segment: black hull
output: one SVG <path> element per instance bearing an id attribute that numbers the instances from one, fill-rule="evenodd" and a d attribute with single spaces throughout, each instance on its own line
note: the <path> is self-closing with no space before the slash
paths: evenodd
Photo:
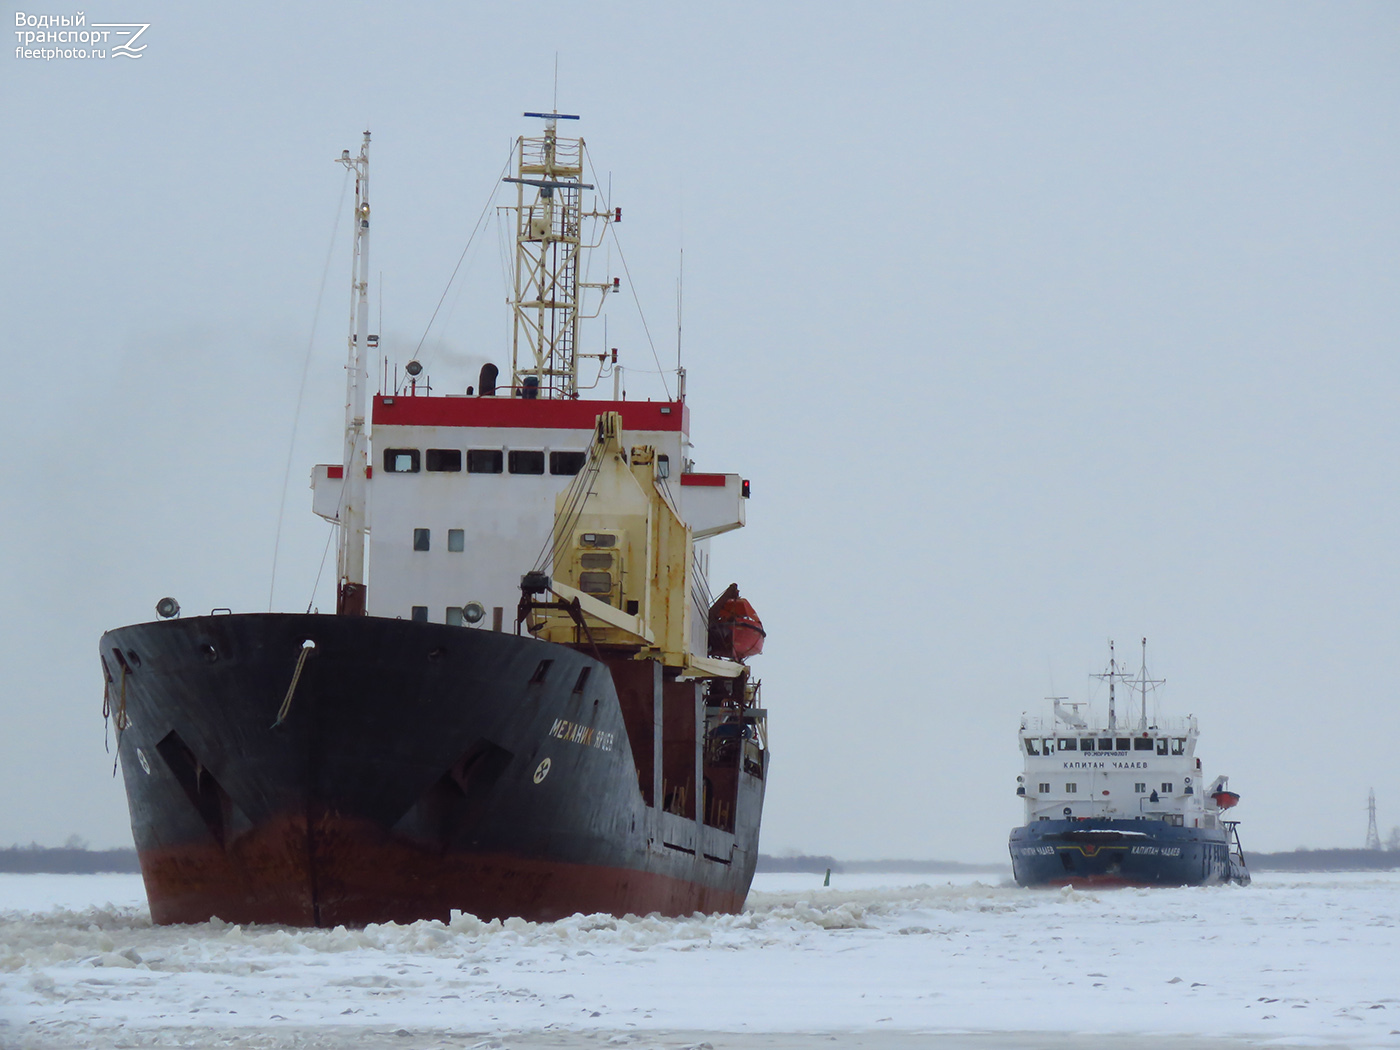
<path id="1" fill-rule="evenodd" d="M 1224 830 L 1178 827 L 1160 821 L 1090 820 L 1040 821 L 1012 830 L 1009 845 L 1015 881 L 1022 886 L 1191 886 L 1250 881 L 1241 860 L 1233 856 Z"/>
<path id="2" fill-rule="evenodd" d="M 111 706 L 129 717 L 119 747 L 134 836 L 155 922 L 231 921 L 323 926 L 447 917 L 452 909 L 487 917 L 559 918 L 576 912 L 735 911 L 742 907 L 756 862 L 767 752 L 757 762 L 736 743 L 725 754 L 696 744 L 705 701 L 698 685 L 666 679 L 652 662 L 587 656 L 576 649 L 502 633 L 372 617 L 251 614 L 170 620 L 121 628 L 104 635 L 101 645 Z M 273 727 L 295 676 L 286 717 Z M 303 642 L 315 642 L 296 676 Z"/>

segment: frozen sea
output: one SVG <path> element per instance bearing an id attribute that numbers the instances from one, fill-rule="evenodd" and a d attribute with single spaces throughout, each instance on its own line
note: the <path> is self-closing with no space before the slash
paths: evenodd
<path id="1" fill-rule="evenodd" d="M 579 916 L 549 924 L 455 920 L 327 931 L 209 924 L 157 928 L 150 923 L 139 875 L 0 875 L 0 1047 L 15 1047 L 464 1048 L 807 1048 L 1019 1050 L 1097 1046 L 1145 1049 L 1265 1046 L 1400 1047 L 1400 872 L 1262 875 L 1249 887 L 1101 891 L 1026 891 L 992 877 L 846 876 L 760 875 L 742 915 L 682 918 Z"/>

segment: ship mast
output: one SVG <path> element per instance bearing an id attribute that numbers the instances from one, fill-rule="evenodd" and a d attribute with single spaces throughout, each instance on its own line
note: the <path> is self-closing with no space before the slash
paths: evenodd
<path id="1" fill-rule="evenodd" d="M 365 130 L 359 156 L 352 158 L 346 149 L 338 160 L 356 175 L 352 269 L 352 297 L 348 349 L 342 494 L 339 517 L 337 614 L 364 615 L 366 607 L 365 562 L 364 558 L 367 449 L 365 428 L 367 387 L 367 358 L 370 347 L 368 291 L 370 212 L 368 197 L 368 150 L 371 133 Z"/>
<path id="2" fill-rule="evenodd" d="M 1110 731 L 1116 730 L 1116 709 L 1115 686 L 1117 678 L 1125 676 L 1117 669 L 1114 642 L 1110 639 L 1110 664 L 1107 672 L 1091 676 L 1102 681 L 1107 679 L 1109 686 L 1109 699 L 1108 704 L 1109 716 L 1108 727 Z"/>
<path id="3" fill-rule="evenodd" d="M 1146 731 L 1148 725 L 1146 699 L 1149 688 L 1164 684 L 1165 679 L 1155 680 L 1149 678 L 1146 665 L 1146 656 L 1147 640 L 1144 636 L 1141 642 L 1142 646 L 1142 663 L 1138 679 L 1136 684 L 1141 694 L 1141 718 L 1138 731 Z"/>
<path id="4" fill-rule="evenodd" d="M 558 120 L 579 120 L 578 115 L 527 112 L 523 115 L 545 121 L 544 135 L 536 137 L 521 136 L 517 141 L 517 175 L 503 180 L 517 185 L 516 218 L 516 243 L 514 285 L 512 301 L 513 327 L 511 397 L 575 399 L 578 395 L 578 362 L 579 290 L 593 287 L 605 291 L 615 285 L 581 283 L 579 271 L 581 249 L 597 246 L 581 242 L 583 219 L 614 221 L 611 211 L 581 211 L 581 191 L 595 188 L 582 182 L 584 141 L 580 138 L 560 138 L 557 133 Z M 535 192 L 527 200 L 527 187 Z"/>

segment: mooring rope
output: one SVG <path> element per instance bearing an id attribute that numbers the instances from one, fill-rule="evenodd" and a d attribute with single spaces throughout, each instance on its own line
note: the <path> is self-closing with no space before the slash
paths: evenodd
<path id="1" fill-rule="evenodd" d="M 110 716 L 116 728 L 116 756 L 114 757 L 113 774 L 115 779 L 119 762 L 121 735 L 130 722 L 126 712 L 126 684 L 128 669 L 123 662 L 121 670 L 121 680 L 118 706 L 114 714 L 111 708 L 110 697 L 110 679 L 104 686 L 103 706 L 104 728 L 104 748 L 107 748 L 107 724 Z"/>
<path id="2" fill-rule="evenodd" d="M 289 714 L 294 694 L 308 656 L 315 649 L 315 643 L 308 639 L 303 645 L 287 692 L 277 715 L 276 719 L 271 728 L 275 729 L 281 726 Z"/>

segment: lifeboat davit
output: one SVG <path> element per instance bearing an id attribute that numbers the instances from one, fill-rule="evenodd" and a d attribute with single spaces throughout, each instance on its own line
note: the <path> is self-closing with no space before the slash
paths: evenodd
<path id="1" fill-rule="evenodd" d="M 1227 790 L 1220 790 L 1215 792 L 1211 796 L 1212 799 L 1219 808 L 1223 810 L 1231 808 L 1238 804 L 1240 800 L 1240 795 L 1235 792 Z"/>
<path id="2" fill-rule="evenodd" d="M 739 595 L 737 585 L 731 584 L 715 602 L 709 612 L 710 655 L 743 661 L 762 652 L 766 633 L 758 616 L 750 603 Z"/>

